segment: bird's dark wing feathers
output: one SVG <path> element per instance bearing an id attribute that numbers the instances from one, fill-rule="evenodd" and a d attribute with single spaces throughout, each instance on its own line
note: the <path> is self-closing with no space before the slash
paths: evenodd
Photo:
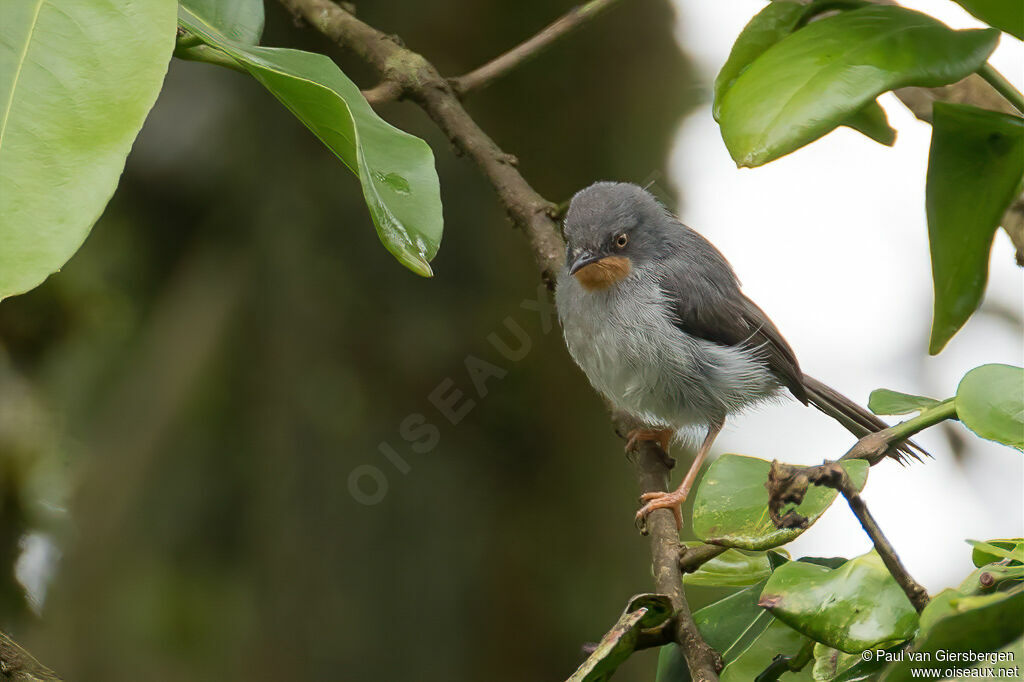
<path id="1" fill-rule="evenodd" d="M 666 275 L 662 282 L 662 288 L 672 304 L 675 325 L 687 334 L 723 345 L 757 349 L 779 381 L 789 389 L 796 398 L 804 404 L 808 403 L 807 391 L 803 383 L 803 376 L 794 353 L 779 331 L 764 312 L 740 291 L 731 275 L 725 283 L 715 277 L 716 285 L 695 273 L 685 273 L 676 269 Z"/>

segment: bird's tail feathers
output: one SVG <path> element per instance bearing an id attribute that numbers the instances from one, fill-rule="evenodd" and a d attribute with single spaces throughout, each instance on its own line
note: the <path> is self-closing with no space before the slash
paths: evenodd
<path id="1" fill-rule="evenodd" d="M 888 428 L 887 424 L 868 410 L 816 379 L 804 374 L 803 383 L 807 391 L 809 402 L 816 408 L 837 421 L 858 438 Z M 920 455 L 931 457 L 929 453 L 912 441 L 907 441 L 889 450 L 889 456 L 903 463 L 909 456 L 921 461 Z"/>

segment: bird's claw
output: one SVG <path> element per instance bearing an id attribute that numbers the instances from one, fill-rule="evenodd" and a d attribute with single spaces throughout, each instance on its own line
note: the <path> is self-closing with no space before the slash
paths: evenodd
<path id="1" fill-rule="evenodd" d="M 639 498 L 644 504 L 636 514 L 635 522 L 641 533 L 646 534 L 646 517 L 656 509 L 669 509 L 673 514 L 677 530 L 682 530 L 682 520 L 681 505 L 687 497 L 679 493 L 679 491 L 667 492 L 660 491 L 644 493 Z"/>

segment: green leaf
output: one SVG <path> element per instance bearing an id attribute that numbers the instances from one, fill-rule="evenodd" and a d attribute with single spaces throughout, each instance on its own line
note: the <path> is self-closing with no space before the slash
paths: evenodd
<path id="1" fill-rule="evenodd" d="M 695 496 L 693 511 L 693 529 L 697 537 L 709 543 L 751 550 L 769 549 L 787 543 L 805 531 L 801 528 L 785 529 L 776 528 L 768 513 L 768 494 L 765 484 L 771 464 L 765 460 L 737 455 L 726 454 L 721 456 L 711 464 L 700 483 Z M 832 488 L 813 486 L 808 489 L 803 502 L 796 510 L 808 519 L 808 527 L 820 517 L 836 497 L 837 492 Z M 862 460 L 849 460 L 841 463 L 857 490 L 861 489 L 866 481 L 869 464 Z"/>
<path id="2" fill-rule="evenodd" d="M 982 567 L 1005 559 L 1019 563 L 1024 563 L 1024 539 L 1017 538 L 1005 540 L 1001 539 L 984 542 L 969 539 L 965 541 L 973 547 L 972 560 L 976 567 Z"/>
<path id="3" fill-rule="evenodd" d="M 892 146 L 896 139 L 896 132 L 889 123 L 886 112 L 877 101 L 873 100 L 860 110 L 844 120 L 843 125 L 860 132 L 871 139 L 886 146 Z"/>
<path id="4" fill-rule="evenodd" d="M 1004 590 L 1014 583 L 1024 580 L 1024 566 L 1018 562 L 1005 562 L 991 563 L 977 568 L 963 580 L 956 589 L 965 596 L 988 593 L 997 590 Z"/>
<path id="5" fill-rule="evenodd" d="M 750 682 L 756 678 L 771 665 L 774 658 L 779 655 L 795 657 L 810 640 L 777 620 L 773 619 L 765 630 L 733 661 L 726 664 L 720 675 L 720 682 Z M 785 682 L 812 681 L 812 666 L 807 665 L 801 671 L 785 673 L 782 678 Z"/>
<path id="6" fill-rule="evenodd" d="M 996 28 L 1009 33 L 1019 39 L 1024 40 L 1024 3 L 1014 0 L 956 0 L 956 2 L 977 18 Z"/>
<path id="7" fill-rule="evenodd" d="M 771 46 L 743 71 L 723 96 L 719 113 L 722 135 L 730 154 L 739 166 L 759 166 L 795 150 L 834 129 L 885 91 L 909 85 L 932 87 L 957 81 L 978 69 L 994 49 L 999 35 L 994 29 L 955 31 L 926 15 L 896 6 L 871 6 L 816 20 Z"/>
<path id="8" fill-rule="evenodd" d="M 694 612 L 694 620 L 702 636 L 711 647 L 721 654 L 726 662 L 733 660 L 770 624 L 772 618 L 757 604 L 766 581 L 757 584 L 734 593 Z"/>
<path id="9" fill-rule="evenodd" d="M 940 401 L 932 398 L 910 394 L 901 393 L 887 389 L 877 389 L 871 392 L 868 403 L 869 409 L 876 414 L 883 415 L 897 415 L 920 411 L 938 405 Z"/>
<path id="10" fill-rule="evenodd" d="M 989 256 L 995 232 L 1008 206 L 1018 193 L 1024 171 L 1024 118 L 981 109 L 966 105 L 938 102 L 933 105 L 933 126 L 927 174 L 926 204 L 935 298 L 929 353 L 937 354 L 980 305 L 987 280 Z"/>
<path id="11" fill-rule="evenodd" d="M 858 662 L 851 666 L 839 672 L 830 682 L 877 682 L 880 672 L 889 662 L 894 657 L 906 646 L 898 645 L 885 650 L 875 650 L 871 658 L 864 660 L 862 656 L 857 656 Z"/>
<path id="12" fill-rule="evenodd" d="M 975 433 L 981 437 L 1024 450 L 1024 369 L 1004 364 L 988 364 L 973 369 L 964 376 L 957 389 L 956 405 L 958 418 Z"/>
<path id="13" fill-rule="evenodd" d="M 425 142 L 386 123 L 370 107 L 355 84 L 326 56 L 296 50 L 258 47 L 241 44 L 218 33 L 210 23 L 190 10 L 191 0 L 180 8 L 179 22 L 182 27 L 234 60 L 262 84 L 316 135 L 360 180 L 365 200 L 382 243 L 404 265 L 421 276 L 433 275 L 429 264 L 440 244 L 443 222 L 438 180 L 431 150 Z"/>
<path id="14" fill-rule="evenodd" d="M 248 45 L 258 45 L 264 26 L 264 11 L 263 0 L 184 0 L 181 4 L 198 17 L 202 18 L 213 30 L 230 39 Z"/>
<path id="15" fill-rule="evenodd" d="M 816 642 L 814 649 L 814 663 L 812 671 L 812 677 L 817 682 L 829 682 L 833 680 L 840 674 L 862 660 L 860 655 L 848 654 Z"/>
<path id="16" fill-rule="evenodd" d="M 0 3 L 0 299 L 32 289 L 57 270 L 75 253 L 104 209 L 116 187 L 129 150 L 160 90 L 174 45 L 175 29 L 173 0 L 5 0 Z"/>
<path id="17" fill-rule="evenodd" d="M 772 561 L 769 557 L 770 552 L 754 552 L 730 549 L 702 564 L 695 572 L 683 574 L 683 584 L 722 587 L 738 587 L 751 585 L 761 581 L 768 577 L 773 569 Z M 698 546 L 704 543 L 694 541 L 684 542 L 685 546 Z M 789 558 L 781 557 L 782 562 Z"/>
<path id="18" fill-rule="evenodd" d="M 678 645 L 661 646 L 659 653 L 655 682 L 691 682 L 692 678 L 687 664 Z"/>
<path id="19" fill-rule="evenodd" d="M 635 649 L 640 630 L 656 627 L 668 620 L 673 611 L 670 598 L 666 595 L 654 594 L 642 594 L 633 597 L 620 618 L 602 639 L 595 650 L 567 681 L 570 682 L 599 682 L 608 679 L 619 665 L 627 659 Z"/>
<path id="20" fill-rule="evenodd" d="M 897 643 L 910 639 L 917 627 L 917 613 L 906 595 L 888 571 L 878 554 L 874 550 L 851 560 L 835 570 L 801 562 L 790 562 L 778 568 L 768 580 L 759 603 L 787 625 L 821 643 L 847 653 L 858 654 L 864 650 Z"/>
<path id="21" fill-rule="evenodd" d="M 808 19 L 826 7 L 834 9 L 837 3 L 832 0 L 816 0 L 807 5 L 795 2 L 774 2 L 768 5 L 749 22 L 735 41 L 729 56 L 715 80 L 712 111 L 715 121 L 719 120 L 722 99 L 740 75 L 766 50 L 796 30 Z M 896 131 L 889 125 L 885 112 L 875 100 L 846 119 L 843 124 L 884 145 L 891 146 L 896 139 Z"/>
<path id="22" fill-rule="evenodd" d="M 933 597 L 920 616 L 920 631 L 909 651 L 915 653 L 927 652 L 935 662 L 935 653 L 941 650 L 948 656 L 948 652 L 983 652 L 994 651 L 1009 644 L 1024 634 L 1024 620 L 1020 617 L 1024 609 L 1024 584 L 1009 591 L 977 596 L 966 596 L 955 590 L 947 589 Z M 882 682 L 901 682 L 912 679 L 911 667 L 923 667 L 920 662 L 911 662 L 909 652 L 904 661 L 895 663 L 884 672 L 881 678 Z"/>

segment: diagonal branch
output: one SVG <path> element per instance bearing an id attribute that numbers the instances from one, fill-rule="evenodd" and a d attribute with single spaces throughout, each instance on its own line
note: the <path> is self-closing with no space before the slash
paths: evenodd
<path id="1" fill-rule="evenodd" d="M 424 57 L 400 45 L 397 40 L 364 23 L 329 0 L 281 0 L 283 5 L 332 40 L 354 52 L 375 69 L 382 82 L 394 84 L 395 92 L 419 105 L 438 126 L 458 150 L 472 160 L 492 185 L 512 221 L 526 233 L 544 282 L 553 290 L 557 270 L 562 266 L 564 247 L 555 217 L 557 208 L 537 193 L 516 169 L 514 157 L 503 152 L 466 112 L 453 88 Z M 658 591 L 670 595 L 676 612 L 673 617 L 674 638 L 680 645 L 696 682 L 717 682 L 721 660 L 702 638 L 694 622 L 682 590 L 679 542 L 672 513 L 662 510 L 652 513 L 649 523 L 653 561 Z M 644 491 L 666 490 L 668 472 L 665 456 L 656 446 L 644 444 L 638 454 L 636 472 Z M 706 561 L 715 555 L 706 552 L 700 556 Z"/>
<path id="2" fill-rule="evenodd" d="M 424 57 L 400 45 L 396 39 L 364 23 L 329 0 L 280 0 L 284 6 L 338 44 L 353 51 L 375 69 L 382 81 L 393 83 L 398 93 L 419 105 L 447 136 L 457 150 L 472 160 L 492 185 L 511 220 L 526 233 L 545 283 L 552 289 L 557 271 L 562 262 L 564 248 L 554 216 L 555 206 L 538 194 L 515 168 L 516 159 L 501 150 L 464 109 L 452 87 Z"/>
<path id="3" fill-rule="evenodd" d="M 575 7 L 532 37 L 503 54 L 462 76 L 451 79 L 452 87 L 461 98 L 470 92 L 484 87 L 538 54 L 563 36 L 595 17 L 619 0 L 591 0 L 582 5 Z"/>
<path id="4" fill-rule="evenodd" d="M 52 671 L 35 659 L 32 655 L 4 633 L 0 632 L 0 679 L 9 680 L 16 680 L 20 682 L 60 682 L 61 678 Z"/>
<path id="5" fill-rule="evenodd" d="M 853 512 L 872 541 L 876 550 L 890 573 L 903 590 L 919 614 L 929 602 L 927 590 L 913 579 L 870 512 L 845 470 L 836 462 L 828 462 L 819 466 L 799 467 L 773 461 L 767 485 L 770 497 L 769 507 L 774 521 L 778 527 L 791 527 L 805 525 L 807 520 L 792 512 L 780 517 L 777 513 L 785 503 L 792 502 L 800 503 L 809 484 L 833 488 L 843 495 Z"/>

